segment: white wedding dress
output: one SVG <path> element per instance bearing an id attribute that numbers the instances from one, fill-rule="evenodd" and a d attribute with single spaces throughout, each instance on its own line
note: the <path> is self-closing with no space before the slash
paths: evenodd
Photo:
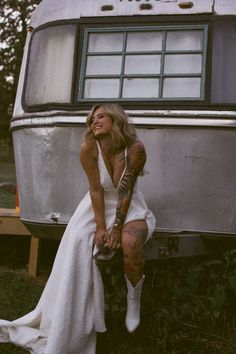
<path id="1" fill-rule="evenodd" d="M 50 276 L 37 306 L 32 312 L 12 322 L 0 319 L 0 342 L 11 342 L 28 350 L 34 354 L 94 354 L 96 350 L 96 332 L 103 332 L 107 330 L 104 319 L 104 308 L 103 285 L 99 269 L 92 258 L 94 234 L 96 227 L 89 191 L 79 204 L 66 229 L 60 244 Z M 98 143 L 99 155 L 98 160 L 101 182 L 104 189 L 106 223 L 108 228 L 113 225 L 115 216 L 118 194 L 112 183 L 110 176 L 107 170 Z M 138 191 L 136 185 L 127 215 L 126 222 L 137 219 L 146 219 L 149 231 L 147 240 L 151 237 L 155 226 L 155 219 L 152 213 L 147 207 L 142 193 Z"/>

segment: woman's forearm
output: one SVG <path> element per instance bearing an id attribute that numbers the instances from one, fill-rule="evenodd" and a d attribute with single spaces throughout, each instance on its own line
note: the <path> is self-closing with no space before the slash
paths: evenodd
<path id="1" fill-rule="evenodd" d="M 125 221 L 132 197 L 134 186 L 136 182 L 138 176 L 142 170 L 144 166 L 146 159 L 146 155 L 145 150 L 141 142 L 137 141 L 131 148 L 130 146 L 129 152 L 127 158 L 127 164 L 126 168 L 125 173 L 118 188 L 118 200 L 116 212 L 115 220 L 113 228 L 119 230 L 121 230 Z"/>
<path id="2" fill-rule="evenodd" d="M 122 180 L 118 189 L 118 200 L 115 219 L 113 227 L 116 229 L 122 229 L 123 225 L 125 221 L 126 217 L 130 204 L 132 196 L 133 190 L 133 185 L 131 176 L 127 171 L 125 175 Z"/>
<path id="3" fill-rule="evenodd" d="M 90 190 L 90 195 L 93 208 L 94 212 L 97 229 L 103 228 L 106 229 L 105 213 L 104 196 L 104 191 L 102 188 L 98 190 Z"/>

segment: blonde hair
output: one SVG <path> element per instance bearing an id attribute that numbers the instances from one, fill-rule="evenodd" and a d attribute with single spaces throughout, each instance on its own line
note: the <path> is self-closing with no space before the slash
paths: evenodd
<path id="1" fill-rule="evenodd" d="M 87 130 L 85 134 L 85 138 L 95 138 L 91 127 L 92 123 L 92 119 L 95 111 L 99 108 L 102 107 L 107 114 L 112 118 L 113 124 L 111 134 L 114 149 L 119 149 L 124 148 L 131 145 L 137 138 L 137 137 L 134 125 L 131 121 L 129 117 L 125 112 L 122 107 L 117 104 L 107 103 L 97 104 L 93 106 L 86 120 Z"/>

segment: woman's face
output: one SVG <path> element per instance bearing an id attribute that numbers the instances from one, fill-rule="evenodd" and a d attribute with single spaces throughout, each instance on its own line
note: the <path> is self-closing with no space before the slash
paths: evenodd
<path id="1" fill-rule="evenodd" d="M 109 134 L 112 130 L 113 122 L 110 116 L 105 112 L 103 107 L 100 107 L 95 110 L 92 118 L 92 122 L 91 127 L 93 132 L 95 136 L 99 136 Z"/>

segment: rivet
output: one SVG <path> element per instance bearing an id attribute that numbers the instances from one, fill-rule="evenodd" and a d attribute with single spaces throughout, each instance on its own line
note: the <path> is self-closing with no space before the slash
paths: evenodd
<path id="1" fill-rule="evenodd" d="M 193 2 L 182 2 L 177 5 L 182 9 L 189 9 L 193 7 Z"/>
<path id="2" fill-rule="evenodd" d="M 101 6 L 101 11 L 112 11 L 113 9 L 113 5 L 105 5 Z"/>
<path id="3" fill-rule="evenodd" d="M 152 5 L 150 4 L 141 4 L 140 6 L 140 10 L 151 10 L 152 9 Z"/>

